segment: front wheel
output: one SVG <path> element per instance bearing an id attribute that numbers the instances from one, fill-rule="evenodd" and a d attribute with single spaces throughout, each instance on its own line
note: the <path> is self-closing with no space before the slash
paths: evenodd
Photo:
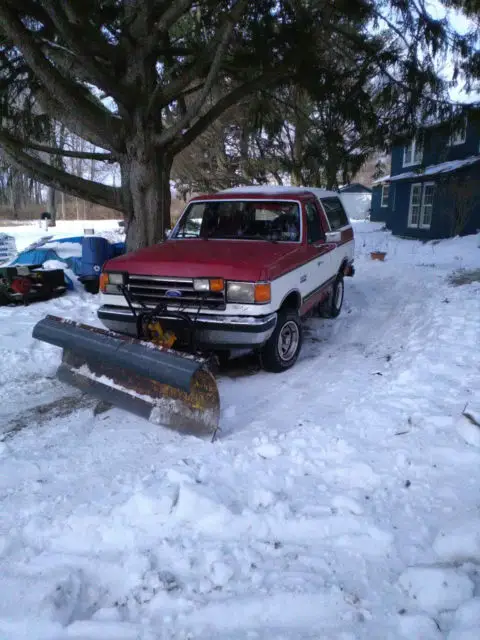
<path id="1" fill-rule="evenodd" d="M 340 313 L 342 308 L 344 297 L 344 280 L 343 275 L 339 274 L 334 283 L 331 294 L 327 298 L 324 303 L 321 304 L 319 311 L 320 316 L 324 318 L 336 318 Z"/>
<path id="2" fill-rule="evenodd" d="M 294 365 L 300 352 L 302 343 L 302 330 L 300 318 L 296 311 L 279 311 L 275 329 L 272 335 L 265 344 L 261 352 L 261 362 L 264 369 L 275 373 L 285 371 Z"/>

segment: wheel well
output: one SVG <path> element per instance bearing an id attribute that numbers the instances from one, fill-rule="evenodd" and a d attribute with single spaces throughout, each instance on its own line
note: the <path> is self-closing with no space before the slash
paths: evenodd
<path id="1" fill-rule="evenodd" d="M 348 259 L 346 258 L 344 258 L 340 266 L 339 271 L 338 273 L 342 273 L 343 274 L 345 269 L 348 265 Z"/>
<path id="2" fill-rule="evenodd" d="M 298 291 L 293 291 L 289 293 L 283 301 L 280 308 L 283 309 L 292 309 L 298 311 L 301 305 L 301 297 Z"/>

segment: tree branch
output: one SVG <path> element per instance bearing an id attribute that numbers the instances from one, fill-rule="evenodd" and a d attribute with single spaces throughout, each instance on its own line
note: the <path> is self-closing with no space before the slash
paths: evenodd
<path id="1" fill-rule="evenodd" d="M 175 0 L 171 2 L 170 6 L 159 18 L 156 25 L 159 31 L 168 31 L 173 24 L 194 4 L 194 0 Z"/>
<path id="2" fill-rule="evenodd" d="M 77 29 L 69 20 L 62 6 L 63 3 L 54 2 L 53 0 L 46 0 L 44 4 L 48 14 L 62 36 L 76 54 L 78 61 L 89 75 L 91 79 L 91 83 L 102 89 L 105 93 L 111 96 L 118 102 L 124 104 L 128 104 L 131 100 L 127 94 L 121 90 L 120 85 L 108 71 L 105 62 L 98 64 L 96 60 L 85 47 L 85 39 L 84 34 Z M 110 61 L 109 57 L 106 62 Z M 87 55 L 84 51 L 88 51 Z"/>
<path id="3" fill-rule="evenodd" d="M 229 93 L 218 100 L 203 116 L 199 118 L 195 124 L 171 145 L 171 151 L 175 154 L 179 152 L 188 146 L 200 135 L 222 114 L 250 94 L 271 84 L 282 80 L 288 78 L 288 71 L 284 69 L 278 69 L 278 70 L 267 72 L 258 77 L 254 80 L 248 81 L 234 89 Z"/>
<path id="4" fill-rule="evenodd" d="M 71 151 L 71 150 L 59 148 L 23 140 L 17 138 L 16 140 L 22 148 L 46 153 L 52 155 L 57 155 L 72 158 L 85 159 L 108 162 L 116 162 L 115 156 L 109 153 L 83 152 Z"/>
<path id="5" fill-rule="evenodd" d="M 98 183 L 75 176 L 52 166 L 34 157 L 23 151 L 22 143 L 17 140 L 4 131 L 0 130 L 0 145 L 12 164 L 41 183 L 72 195 L 100 205 L 123 212 L 120 189 Z"/>
<path id="6" fill-rule="evenodd" d="M 186 127 L 197 114 L 201 108 L 211 90 L 217 76 L 234 27 L 242 12 L 246 6 L 248 0 L 239 0 L 230 12 L 227 18 L 221 34 L 220 43 L 215 54 L 203 87 L 199 95 L 195 98 L 185 114 L 180 118 L 176 124 L 163 132 L 158 139 L 158 144 L 161 146 L 166 145 L 181 131 Z"/>
<path id="7" fill-rule="evenodd" d="M 223 53 L 236 20 L 238 20 L 247 3 L 245 0 L 238 0 L 235 6 L 230 11 L 226 18 L 225 28 L 213 38 L 211 44 L 198 54 L 195 61 L 191 64 L 189 68 L 185 69 L 182 74 L 175 78 L 165 87 L 159 81 L 150 98 L 147 113 L 151 113 L 157 107 L 160 109 L 170 104 L 170 102 L 188 90 L 193 81 L 201 79 L 209 65 L 210 69 L 208 76 L 213 72 L 213 81 L 220 66 Z M 214 68 L 217 64 L 218 59 L 218 68 Z M 225 45 L 224 38 L 226 39 Z"/>
<path id="8" fill-rule="evenodd" d="M 79 137 L 85 139 L 94 146 L 102 148 L 106 148 L 103 143 L 103 139 L 88 129 L 84 128 L 83 123 L 68 112 L 64 110 L 62 105 L 57 102 L 54 97 L 41 88 L 35 92 L 35 97 L 38 102 L 38 107 L 42 109 L 44 113 L 65 124 L 70 131 Z M 112 150 L 114 154 L 118 150 Z"/>
<path id="9" fill-rule="evenodd" d="M 42 84 L 55 96 L 55 100 L 62 105 L 65 110 L 69 112 L 73 109 L 81 114 L 81 118 L 86 130 L 102 141 L 99 146 L 114 151 L 120 151 L 121 129 L 119 122 L 112 115 L 102 111 L 91 101 L 87 99 L 78 85 L 66 78 L 46 59 L 30 33 L 17 16 L 5 3 L 0 2 L 0 28 L 22 53 L 27 63 Z"/>

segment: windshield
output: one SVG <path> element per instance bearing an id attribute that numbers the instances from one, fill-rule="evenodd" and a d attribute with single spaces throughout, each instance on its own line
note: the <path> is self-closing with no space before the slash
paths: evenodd
<path id="1" fill-rule="evenodd" d="M 278 201 L 244 201 L 240 200 L 220 201 L 193 202 L 185 212 L 176 231 L 172 237 L 177 238 L 205 238 L 226 239 L 280 241 L 298 242 L 300 238 L 300 212 L 298 203 Z"/>

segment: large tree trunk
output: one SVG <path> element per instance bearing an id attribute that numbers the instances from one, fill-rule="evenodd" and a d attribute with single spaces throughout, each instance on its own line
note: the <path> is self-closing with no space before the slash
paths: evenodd
<path id="1" fill-rule="evenodd" d="M 170 179 L 172 160 L 168 154 L 157 149 L 151 143 L 143 144 L 137 139 L 127 146 L 127 158 L 121 165 L 122 179 L 122 188 L 127 231 L 127 249 L 131 251 L 158 243 L 164 240 L 166 231 L 170 226 L 170 210 L 171 202 Z M 142 136 L 145 141 L 148 136 Z"/>

